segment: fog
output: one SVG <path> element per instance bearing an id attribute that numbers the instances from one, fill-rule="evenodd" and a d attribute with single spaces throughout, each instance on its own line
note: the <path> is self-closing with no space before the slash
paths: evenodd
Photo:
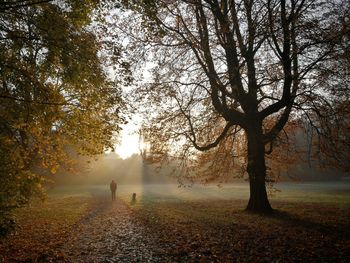
<path id="1" fill-rule="evenodd" d="M 94 185 L 109 184 L 113 180 L 117 181 L 120 184 L 160 184 L 177 183 L 175 176 L 168 176 L 173 168 L 169 167 L 158 169 L 154 166 L 144 163 L 141 156 L 136 153 L 127 159 L 123 159 L 115 153 L 110 153 L 99 156 L 96 160 L 85 159 L 81 158 L 75 168 L 76 171 L 72 173 L 70 172 L 62 171 L 56 175 L 54 180 L 56 185 L 76 184 L 89 185 Z"/>
<path id="2" fill-rule="evenodd" d="M 56 179 L 49 192 L 50 195 L 66 196 L 79 195 L 93 196 L 98 195 L 104 195 L 107 201 L 110 193 L 109 186 L 112 179 L 118 183 L 117 196 L 126 201 L 130 200 L 133 193 L 137 193 L 137 200 L 157 200 L 157 202 L 169 201 L 204 200 L 226 200 L 230 199 L 247 200 L 249 197 L 249 184 L 246 180 L 241 179 L 222 184 L 215 182 L 204 185 L 199 183 L 193 184 L 180 184 L 175 176 L 167 176 L 174 167 L 167 167 L 157 170 L 154 166 L 145 164 L 140 155 L 134 155 L 124 160 L 114 153 L 110 153 L 99 157 L 97 160 L 89 160 L 89 165 L 86 159 L 81 159 L 78 166 L 79 172 L 74 174 L 66 172 L 62 172 L 56 175 Z M 331 200 L 335 202 L 348 202 L 350 194 L 350 180 L 345 177 L 342 181 L 339 174 L 322 171 L 318 171 L 309 167 L 298 165 L 293 168 L 293 173 L 300 172 L 299 180 L 292 180 L 286 175 L 281 177 L 281 181 L 273 185 L 273 188 L 268 189 L 271 200 L 281 200 L 323 202 Z M 333 179 L 321 182 L 308 180 L 311 178 Z"/>
<path id="3" fill-rule="evenodd" d="M 113 179 L 120 184 L 128 185 L 157 184 L 179 184 L 178 175 L 175 164 L 159 169 L 153 165 L 145 163 L 140 155 L 135 154 L 126 159 L 122 159 L 117 153 L 110 153 L 99 156 L 95 159 L 91 159 L 80 157 L 75 166 L 75 172 L 70 172 L 62 170 L 54 176 L 52 186 L 67 185 L 104 185 L 109 184 Z M 325 169 L 317 168 L 317 164 L 311 167 L 305 162 L 299 162 L 282 174 L 278 181 L 283 182 L 334 181 L 340 180 L 347 175 L 334 169 Z M 236 175 L 231 178 L 227 178 L 227 183 L 246 183 L 247 176 L 238 179 Z M 212 184 L 216 185 L 220 182 L 213 181 Z"/>

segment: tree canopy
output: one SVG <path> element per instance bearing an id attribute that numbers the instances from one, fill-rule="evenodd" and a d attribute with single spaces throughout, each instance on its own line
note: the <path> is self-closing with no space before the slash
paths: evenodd
<path id="1" fill-rule="evenodd" d="M 117 61 L 118 57 L 108 48 L 108 42 L 98 34 L 97 26 L 91 23 L 100 1 L 74 1 L 12 1 L 2 2 L 0 8 L 0 168 L 0 225 L 4 225 L 9 212 L 13 209 L 24 204 L 35 194 L 40 194 L 45 181 L 61 167 L 69 169 L 73 162 L 70 154 L 72 150 L 77 154 L 93 155 L 102 153 L 107 149 L 113 147 L 113 138 L 117 135 L 124 120 L 121 114 L 122 106 L 120 84 L 123 80 L 124 75 L 112 80 L 108 75 L 111 61 Z"/>
<path id="2" fill-rule="evenodd" d="M 144 102 L 141 108 L 146 109 L 146 120 L 143 135 L 149 143 L 150 156 L 155 162 L 172 158 L 184 160 L 185 169 L 214 167 L 212 177 L 222 173 L 232 173 L 238 156 L 242 156 L 250 183 L 250 198 L 247 210 L 257 212 L 271 212 L 266 192 L 266 183 L 268 176 L 265 155 L 272 153 L 278 142 L 286 133 L 282 132 L 287 124 L 309 121 L 320 137 L 335 142 L 334 130 L 337 125 L 342 125 L 336 105 L 349 103 L 348 86 L 349 70 L 345 67 L 341 73 L 338 58 L 344 56 L 349 45 L 349 5 L 344 1 L 311 0 L 307 1 L 287 0 L 271 0 L 267 1 L 251 0 L 234 1 L 230 0 L 209 0 L 179 1 L 123 1 L 126 10 L 120 21 L 114 22 L 120 35 L 125 33 L 129 50 L 133 51 L 136 62 L 135 70 L 141 66 L 149 69 L 151 77 L 142 81 L 133 94 L 139 95 L 135 100 Z M 345 83 L 340 89 L 335 83 Z M 198 155 L 198 150 L 208 152 Z M 335 148 L 325 148 L 337 152 Z M 205 156 L 205 162 L 199 161 Z"/>

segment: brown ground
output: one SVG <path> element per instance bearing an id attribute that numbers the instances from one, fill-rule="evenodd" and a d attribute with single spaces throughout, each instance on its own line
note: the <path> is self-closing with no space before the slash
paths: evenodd
<path id="1" fill-rule="evenodd" d="M 350 207 L 333 207 L 329 205 L 312 203 L 286 203 L 276 202 L 272 205 L 280 210 L 271 216 L 253 215 L 242 211 L 242 201 L 222 201 L 210 203 L 199 201 L 199 202 L 155 204 L 136 210 L 138 217 L 143 218 L 148 227 L 157 233 L 159 243 L 168 245 L 170 249 L 163 249 L 172 262 L 350 262 Z"/>
<path id="2" fill-rule="evenodd" d="M 44 218 L 32 213 L 29 207 L 26 211 L 27 216 L 20 221 L 21 228 L 14 234 L 0 242 L 0 262 L 350 262 L 350 208 L 346 206 L 335 206 L 311 203 L 288 203 L 276 202 L 272 205 L 280 210 L 270 217 L 248 214 L 242 211 L 244 201 L 221 201 L 162 202 L 143 204 L 127 204 L 120 200 L 111 203 L 107 197 L 100 196 L 93 199 L 80 200 L 72 198 L 67 200 L 54 210 L 60 212 L 48 221 L 47 213 Z M 85 206 L 79 217 L 69 218 L 69 210 L 64 214 L 62 209 L 68 203 L 75 203 L 75 210 Z"/>
<path id="3" fill-rule="evenodd" d="M 68 242 L 63 246 L 62 251 L 65 255 L 65 261 L 70 262 L 159 262 L 160 258 L 155 254 L 154 249 L 157 245 L 155 237 L 149 232 L 138 218 L 134 216 L 132 211 L 118 199 L 115 203 L 100 201 L 99 212 L 87 217 L 74 229 Z"/>

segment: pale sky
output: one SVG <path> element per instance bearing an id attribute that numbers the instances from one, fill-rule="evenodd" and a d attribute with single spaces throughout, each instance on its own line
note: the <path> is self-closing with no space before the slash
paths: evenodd
<path id="1" fill-rule="evenodd" d="M 134 121 L 130 121 L 129 123 L 124 126 L 123 125 L 123 130 L 121 131 L 120 138 L 120 143 L 115 146 L 115 151 L 121 158 L 125 159 L 136 153 L 137 154 L 139 154 L 139 136 L 137 133 L 139 125 Z"/>

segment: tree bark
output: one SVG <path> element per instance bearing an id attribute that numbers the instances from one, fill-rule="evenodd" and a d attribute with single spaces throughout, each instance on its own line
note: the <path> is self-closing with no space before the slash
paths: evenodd
<path id="1" fill-rule="evenodd" d="M 248 205 L 246 209 L 247 211 L 257 213 L 271 213 L 273 210 L 268 200 L 265 182 L 266 176 L 265 151 L 264 144 L 262 138 L 262 127 L 261 123 L 257 122 L 252 122 L 252 125 L 246 129 L 247 138 L 248 144 L 248 160 L 247 171 L 249 175 L 250 189 L 250 197 Z"/>

